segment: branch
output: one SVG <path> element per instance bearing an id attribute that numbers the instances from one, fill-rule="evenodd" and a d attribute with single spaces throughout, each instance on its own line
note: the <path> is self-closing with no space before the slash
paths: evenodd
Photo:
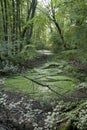
<path id="1" fill-rule="evenodd" d="M 51 88 L 50 87 L 49 85 L 43 84 L 37 81 L 30 78 L 26 76 L 22 76 L 25 78 L 39 85 L 43 87 L 46 87 L 50 90 L 56 94 L 60 96 L 61 96 L 63 95 L 57 92 Z"/>

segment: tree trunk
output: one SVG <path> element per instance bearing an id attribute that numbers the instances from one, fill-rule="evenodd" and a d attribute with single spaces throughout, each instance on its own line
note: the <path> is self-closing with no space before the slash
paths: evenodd
<path id="1" fill-rule="evenodd" d="M 21 38 L 22 37 L 23 39 L 26 33 L 27 44 L 29 44 L 32 36 L 33 30 L 33 22 L 28 26 L 30 27 L 27 26 L 23 29 L 22 34 Z M 27 23 L 28 21 L 33 19 L 35 14 L 36 7 L 37 3 L 37 0 L 32 0 L 31 5 L 30 3 L 30 8 L 28 10 L 28 14 L 26 20 Z"/>
<path id="2" fill-rule="evenodd" d="M 63 44 L 64 48 L 66 48 L 66 45 L 63 34 L 58 22 L 57 21 L 55 15 L 55 9 L 54 9 L 52 0 L 51 1 L 51 6 L 52 16 L 52 20 L 54 23 L 57 29 L 58 33 L 59 34 Z"/>
<path id="3" fill-rule="evenodd" d="M 7 5 L 6 0 L 4 0 L 4 3 L 3 0 L 1 0 L 1 8 L 2 12 L 3 26 L 4 35 L 4 39 L 7 43 L 8 39 L 8 22 L 7 9 Z"/>
<path id="4" fill-rule="evenodd" d="M 7 7 L 7 2 L 8 1 L 4 0 L 4 5 L 5 17 L 5 41 L 9 42 L 8 41 L 8 20 Z"/>
<path id="5" fill-rule="evenodd" d="M 7 6 L 7 1 L 5 0 L 4 1 L 2 0 L 0 1 L 1 3 L 1 9 L 2 13 L 3 25 L 4 39 L 3 39 L 4 41 L 3 46 L 4 44 L 5 52 L 6 56 L 8 56 L 8 19 Z"/>
<path id="6" fill-rule="evenodd" d="M 59 27 L 58 21 L 57 23 L 54 19 L 54 23 L 60 36 L 63 44 L 65 49 L 66 47 L 66 45 L 63 34 L 62 33 L 60 26 Z"/>
<path id="7" fill-rule="evenodd" d="M 13 23 L 12 28 L 12 40 L 14 43 L 15 39 L 15 5 L 14 0 L 12 0 L 12 25 Z"/>

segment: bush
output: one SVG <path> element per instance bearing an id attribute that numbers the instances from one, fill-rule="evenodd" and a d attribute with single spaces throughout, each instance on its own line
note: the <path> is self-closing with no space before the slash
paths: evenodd
<path id="1" fill-rule="evenodd" d="M 49 42 L 50 44 L 51 42 L 51 47 L 54 52 L 57 52 L 63 49 L 62 42 L 60 38 L 60 37 L 57 32 L 53 32 L 51 35 Z"/>
<path id="2" fill-rule="evenodd" d="M 76 117 L 74 117 L 74 123 L 73 124 L 80 130 L 87 130 L 87 102 L 85 102 L 80 110 L 76 113 Z"/>
<path id="3" fill-rule="evenodd" d="M 38 50 L 47 49 L 47 47 L 48 47 L 45 39 L 44 38 L 40 38 L 36 37 L 38 38 L 33 38 L 31 41 L 33 46 Z"/>
<path id="4" fill-rule="evenodd" d="M 59 54 L 61 55 L 58 55 L 58 58 L 62 59 L 61 58 L 63 59 L 70 60 L 76 60 L 74 59 L 78 60 L 79 58 L 78 50 L 74 49 L 72 50 L 63 51 Z"/>
<path id="5" fill-rule="evenodd" d="M 18 72 L 18 67 L 13 65 L 13 63 L 8 61 L 8 60 L 1 62 L 0 67 L 0 72 L 2 76 L 3 74 L 6 75 L 10 74 L 14 74 Z"/>
<path id="6" fill-rule="evenodd" d="M 10 58 L 11 61 L 16 64 L 24 64 L 26 61 L 31 60 L 32 60 L 39 56 L 39 53 L 37 51 L 34 46 L 30 45 L 26 45 L 23 49 L 22 51 L 15 55 L 11 57 Z"/>

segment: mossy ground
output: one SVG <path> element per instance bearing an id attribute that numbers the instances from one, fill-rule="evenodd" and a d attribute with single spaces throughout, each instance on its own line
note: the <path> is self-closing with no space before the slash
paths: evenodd
<path id="1" fill-rule="evenodd" d="M 74 100 L 73 102 L 75 103 L 77 102 L 77 98 L 83 99 L 84 101 L 83 97 L 81 97 L 85 94 L 86 95 L 84 98 L 87 98 L 87 94 L 86 93 L 87 89 L 85 87 L 85 89 L 83 88 L 84 84 L 84 83 L 80 84 L 81 81 L 80 81 L 78 77 L 82 77 L 80 76 L 84 74 L 85 73 L 77 73 L 79 69 L 71 64 L 70 64 L 69 60 L 56 58 L 57 59 L 51 62 L 49 60 L 47 63 L 42 66 L 38 68 L 34 68 L 28 71 L 28 70 L 24 73 L 20 74 L 22 75 L 10 77 L 6 79 L 4 89 L 7 91 L 11 91 L 12 93 L 16 92 L 16 94 L 20 95 L 20 93 L 23 93 L 25 96 L 26 94 L 36 99 L 43 101 L 46 103 L 47 106 L 47 103 L 51 105 L 51 101 L 59 98 L 60 96 L 57 94 L 49 90 L 49 88 L 41 86 L 34 82 L 22 76 L 24 75 L 37 82 L 45 85 L 49 85 L 50 88 L 54 90 L 61 95 L 62 95 L 62 97 L 66 95 L 67 94 L 70 94 L 70 96 L 72 96 Z M 65 116 L 70 118 L 68 119 L 71 119 L 74 115 L 74 120 L 77 112 L 79 113 L 80 108 L 79 110 L 81 104 L 79 100 L 78 101 L 79 105 L 75 104 L 75 107 L 72 107 L 72 106 L 66 109 L 65 110 Z M 64 127 L 63 125 L 60 130 L 75 130 L 72 125 L 72 123 L 67 123 L 67 121 L 65 121 L 64 123 Z M 86 78 L 85 76 L 85 86 L 87 86 L 86 82 L 87 82 Z M 72 61 L 72 55 L 70 58 L 70 61 Z M 70 103 L 72 102 L 70 98 Z M 69 95 L 68 95 L 68 99 L 69 99 Z M 69 101 L 66 102 L 66 103 L 67 104 Z M 58 99 L 60 100 L 62 98 Z M 79 83 L 79 88 L 78 86 Z M 74 58 L 76 58 L 75 56 Z M 81 85 L 81 89 L 80 87 Z"/>
<path id="2" fill-rule="evenodd" d="M 49 62 L 45 64 L 41 67 L 32 69 L 33 70 L 30 70 L 23 74 L 23 75 L 27 75 L 25 76 L 29 77 L 34 80 L 45 85 L 49 85 L 50 88 L 57 92 L 61 95 L 63 95 L 68 92 L 72 92 L 72 90 L 74 90 L 78 83 L 78 82 L 79 81 L 72 76 L 68 76 L 71 75 L 71 71 L 68 73 L 70 74 L 65 74 L 67 73 L 67 69 L 71 70 L 72 70 L 72 66 L 70 66 L 67 68 L 68 64 L 66 61 L 60 61 L 62 60 L 54 62 Z M 36 98 L 44 100 L 56 99 L 60 98 L 58 97 L 60 96 L 55 93 L 51 91 L 46 87 L 41 86 L 32 81 L 25 78 L 21 75 L 22 76 L 16 76 L 8 78 L 7 79 L 5 83 L 5 89 L 8 91 L 13 91 L 21 93 L 28 94 L 33 97 Z"/>

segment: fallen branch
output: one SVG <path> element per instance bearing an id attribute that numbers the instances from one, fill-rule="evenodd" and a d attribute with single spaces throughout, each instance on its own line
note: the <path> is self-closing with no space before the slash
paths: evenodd
<path id="1" fill-rule="evenodd" d="M 43 84 L 37 81 L 30 78 L 26 76 L 22 76 L 25 78 L 41 86 L 46 87 L 50 90 L 56 94 L 60 96 L 64 96 L 63 95 L 57 92 L 51 88 L 50 87 L 49 85 Z"/>

